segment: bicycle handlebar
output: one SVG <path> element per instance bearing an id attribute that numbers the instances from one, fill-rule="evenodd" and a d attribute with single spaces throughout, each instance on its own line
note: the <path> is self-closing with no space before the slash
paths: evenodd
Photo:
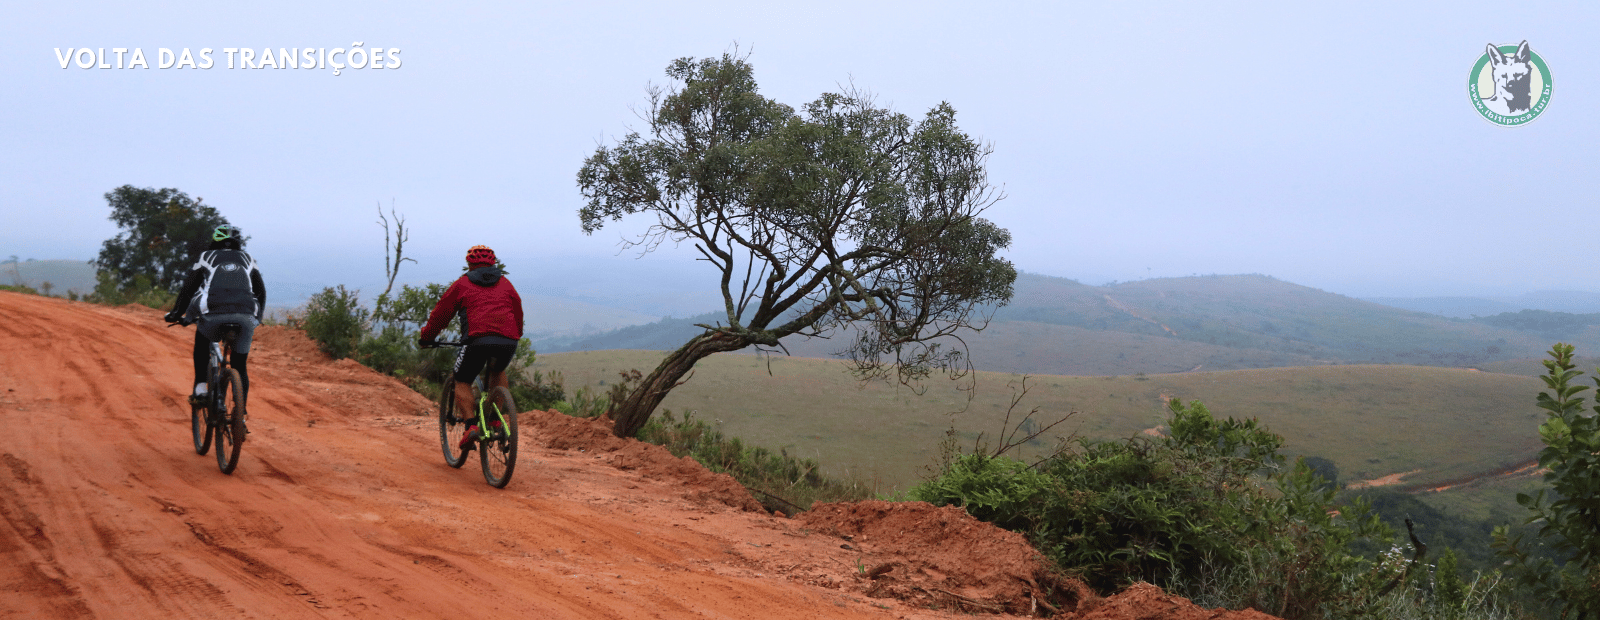
<path id="1" fill-rule="evenodd" d="M 449 346 L 452 347 L 458 347 L 465 346 L 464 343 L 456 341 L 434 341 L 426 348 L 436 348 Z"/>

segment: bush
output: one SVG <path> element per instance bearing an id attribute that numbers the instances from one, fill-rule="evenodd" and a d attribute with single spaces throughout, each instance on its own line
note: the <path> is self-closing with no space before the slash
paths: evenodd
<path id="1" fill-rule="evenodd" d="M 40 295 L 39 291 L 31 287 L 24 284 L 19 284 L 15 285 L 0 285 L 0 291 L 5 291 L 14 292 L 31 295 Z"/>
<path id="2" fill-rule="evenodd" d="M 565 400 L 564 381 L 561 373 L 553 371 L 548 375 L 541 372 L 530 370 L 536 361 L 536 353 L 528 339 L 519 341 L 516 354 L 507 370 L 507 377 L 511 392 L 519 407 L 525 410 L 540 409 L 550 409 Z"/>
<path id="3" fill-rule="evenodd" d="M 370 312 L 358 304 L 359 291 L 348 291 L 343 285 L 326 288 L 309 298 L 304 314 L 301 318 L 301 326 L 309 337 L 318 343 L 320 349 L 335 359 L 349 357 L 357 351 L 358 345 L 366 334 Z"/>
<path id="4" fill-rule="evenodd" d="M 99 270 L 96 274 L 97 283 L 93 291 L 83 297 L 84 301 L 105 305 L 118 306 L 129 304 L 138 304 L 161 310 L 168 310 L 174 307 L 176 298 L 175 294 L 157 286 L 153 278 L 147 275 L 134 276 L 127 284 L 121 284 L 111 272 Z"/>
<path id="5" fill-rule="evenodd" d="M 1078 448 L 1031 466 L 1003 457 L 974 454 L 954 458 L 937 477 L 910 490 L 907 497 L 940 505 L 961 505 L 977 518 L 1024 533 L 1063 570 L 1105 592 L 1142 580 L 1178 590 L 1202 575 L 1229 575 L 1229 593 L 1238 607 L 1251 606 L 1287 618 L 1315 618 L 1330 610 L 1353 610 L 1368 602 L 1393 571 L 1369 570 L 1371 563 L 1349 552 L 1349 544 L 1362 537 L 1388 539 L 1388 531 L 1361 501 L 1333 513 L 1335 492 L 1303 459 L 1286 471 L 1277 450 L 1283 440 L 1253 420 L 1217 420 L 1199 403 L 1171 402 L 1170 437 L 1107 442 L 1080 440 Z"/>
<path id="6" fill-rule="evenodd" d="M 1585 399 L 1580 393 L 1590 388 L 1575 383 L 1583 373 L 1574 368 L 1574 346 L 1558 342 L 1549 353 L 1552 359 L 1544 361 L 1548 373 L 1541 377 L 1550 391 L 1539 393 L 1535 402 L 1547 415 L 1538 432 L 1546 446 L 1539 454 L 1539 465 L 1547 470 L 1543 479 L 1550 486 L 1551 498 L 1541 489 L 1537 495 L 1518 494 L 1517 501 L 1531 512 L 1525 523 L 1540 525 L 1533 538 L 1502 525 L 1493 530 L 1496 551 L 1507 559 L 1508 572 L 1539 600 L 1560 601 L 1563 616 L 1585 617 L 1600 612 L 1600 526 L 1596 526 L 1600 508 L 1600 404 L 1592 407 L 1593 415 L 1585 411 Z"/>

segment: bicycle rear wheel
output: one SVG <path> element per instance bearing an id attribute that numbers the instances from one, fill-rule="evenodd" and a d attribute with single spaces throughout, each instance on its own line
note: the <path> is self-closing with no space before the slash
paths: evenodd
<path id="1" fill-rule="evenodd" d="M 479 446 L 481 465 L 487 483 L 496 488 L 504 488 L 509 482 L 514 471 L 518 447 L 517 414 L 515 403 L 508 389 L 503 387 L 497 387 L 490 391 L 489 399 L 484 408 L 484 418 L 491 421 L 497 419 L 491 408 L 497 409 L 504 422 L 504 429 L 489 429 L 490 433 L 488 438 L 479 441 Z"/>
<path id="2" fill-rule="evenodd" d="M 466 423 L 454 415 L 454 386 L 452 381 L 446 381 L 443 387 L 439 405 L 439 430 L 442 450 L 446 464 L 453 468 L 459 468 L 466 462 L 466 451 L 459 448 L 460 442 L 466 431 Z"/>
<path id="3" fill-rule="evenodd" d="M 210 412 L 208 407 L 200 406 L 191 404 L 191 427 L 193 443 L 196 453 L 203 456 L 209 451 L 212 440 L 212 429 L 210 423 Z"/>
<path id="4" fill-rule="evenodd" d="M 219 405 L 213 429 L 216 443 L 216 457 L 219 468 L 222 473 L 231 475 L 236 468 L 245 436 L 244 418 L 245 412 L 241 380 L 236 370 L 229 368 L 222 373 L 222 380 L 219 385 L 221 391 L 216 401 Z"/>

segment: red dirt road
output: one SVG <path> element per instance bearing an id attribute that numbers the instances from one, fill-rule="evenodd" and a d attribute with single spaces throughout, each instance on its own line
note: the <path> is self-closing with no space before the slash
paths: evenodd
<path id="1" fill-rule="evenodd" d="M 959 510 L 867 502 L 790 520 L 764 514 L 737 485 L 654 447 L 610 437 L 594 424 L 540 411 L 523 414 L 524 440 L 515 479 L 502 491 L 484 485 L 475 457 L 460 471 L 442 464 L 431 404 L 398 383 L 348 361 L 329 362 L 296 332 L 262 327 L 251 360 L 250 436 L 234 476 L 220 474 L 211 455 L 197 456 L 190 445 L 187 404 L 193 329 L 165 329 L 156 310 L 106 307 L 0 292 L 0 522 L 0 618 L 441 618 L 468 615 L 490 618 L 955 618 L 961 610 L 1041 613 L 1041 565 L 1019 537 L 973 521 Z M 1120 597 L 1070 602 L 1063 617 L 1126 618 L 1268 618 L 1254 612 L 1208 612 L 1142 589 L 1163 610 L 1114 615 Z"/>

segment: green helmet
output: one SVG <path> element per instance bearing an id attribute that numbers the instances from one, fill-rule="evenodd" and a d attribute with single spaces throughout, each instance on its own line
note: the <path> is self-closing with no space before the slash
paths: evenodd
<path id="1" fill-rule="evenodd" d="M 215 228 L 211 239 L 215 242 L 219 242 L 231 239 L 238 240 L 242 239 L 241 231 L 235 226 L 228 224 L 223 224 Z"/>

